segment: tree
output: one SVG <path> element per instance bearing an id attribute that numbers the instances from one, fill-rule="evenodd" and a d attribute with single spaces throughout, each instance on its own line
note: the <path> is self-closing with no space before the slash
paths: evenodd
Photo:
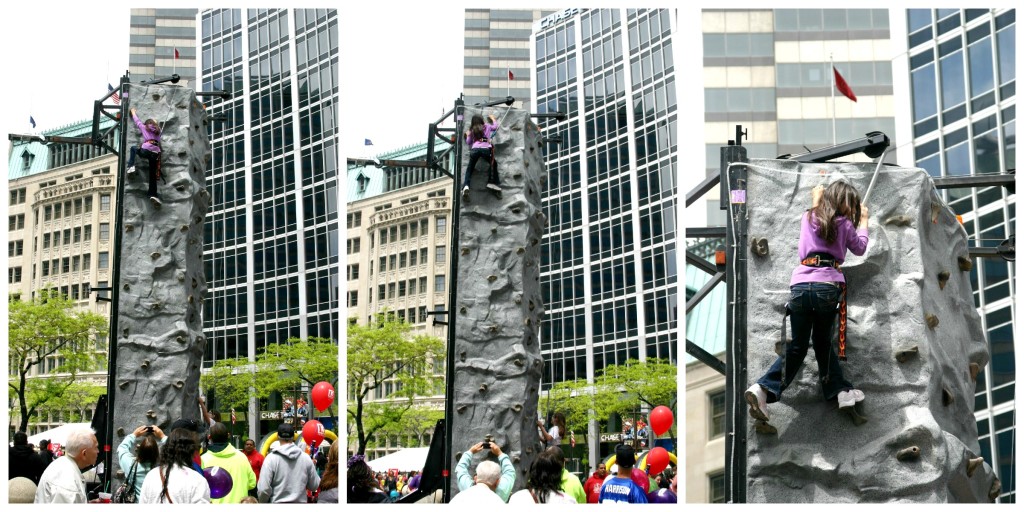
<path id="1" fill-rule="evenodd" d="M 201 383 L 204 389 L 216 391 L 218 403 L 225 408 L 246 408 L 253 390 L 259 390 L 260 397 L 269 396 L 272 392 L 287 393 L 302 387 L 303 382 L 310 388 L 320 381 L 335 382 L 338 374 L 338 345 L 331 340 L 320 338 L 290 338 L 287 342 L 268 344 L 251 362 L 246 358 L 225 359 L 217 361 L 212 369 L 201 377 Z"/>
<path id="2" fill-rule="evenodd" d="M 390 312 L 384 311 L 376 316 L 374 324 L 369 326 L 350 324 L 348 328 L 347 345 L 347 377 L 348 395 L 347 412 L 355 427 L 357 438 L 357 454 L 365 454 L 367 440 L 387 426 L 399 424 L 404 416 L 413 406 L 413 397 L 437 391 L 439 382 L 429 369 L 431 363 L 440 363 L 443 359 L 445 346 L 443 341 L 436 337 L 422 334 L 410 336 L 411 327 Z M 387 400 L 369 401 L 370 392 L 384 388 Z"/>
<path id="3" fill-rule="evenodd" d="M 435 407 L 416 405 L 408 409 L 396 422 L 385 425 L 381 427 L 378 433 L 386 435 L 394 435 L 403 438 L 411 438 L 422 439 L 426 434 L 434 429 L 438 420 L 444 418 L 444 410 Z"/>
<path id="4" fill-rule="evenodd" d="M 16 299 L 9 300 L 9 363 L 13 376 L 9 381 L 9 389 L 17 396 L 20 415 L 19 430 L 26 431 L 31 416 L 43 408 L 60 402 L 69 389 L 76 387 L 78 373 L 96 370 L 106 365 L 105 347 L 100 346 L 100 342 L 107 334 L 107 320 L 98 314 L 74 309 L 73 302 L 66 297 L 45 289 L 29 302 Z M 42 370 L 38 376 L 30 376 L 36 366 Z"/>
<path id="5" fill-rule="evenodd" d="M 668 361 L 661 359 L 649 359 L 643 362 L 631 358 L 623 364 L 608 366 L 595 378 L 592 385 L 581 379 L 554 384 L 550 397 L 556 404 L 555 408 L 566 414 L 567 428 L 571 430 L 585 430 L 591 416 L 589 411 L 593 410 L 596 418 L 607 418 L 614 413 L 623 416 L 634 416 L 643 405 L 648 410 L 662 404 L 674 409 L 677 393 L 677 368 Z M 674 435 L 674 428 L 669 431 Z"/>

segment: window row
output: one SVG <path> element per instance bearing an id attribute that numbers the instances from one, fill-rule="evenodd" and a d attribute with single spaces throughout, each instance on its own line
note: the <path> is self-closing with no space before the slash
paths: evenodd
<path id="1" fill-rule="evenodd" d="M 42 248 L 45 249 L 52 247 L 59 247 L 62 243 L 66 245 L 84 242 L 90 242 L 92 235 L 92 225 L 87 225 L 82 227 L 68 228 L 61 231 L 59 230 L 52 233 L 44 233 L 42 237 Z M 99 223 L 99 241 L 104 242 L 109 241 L 110 235 L 110 223 Z"/>
<path id="2" fill-rule="evenodd" d="M 41 277 L 46 277 L 63 273 L 86 271 L 91 270 L 92 254 L 84 254 L 45 261 L 41 262 Z M 97 269 L 109 269 L 109 252 L 100 252 L 98 254 Z"/>
<path id="3" fill-rule="evenodd" d="M 377 297 L 379 301 L 417 295 L 421 294 L 425 294 L 429 292 L 427 285 L 427 277 L 422 277 L 385 284 L 378 285 L 378 293 Z M 443 283 L 441 290 L 443 292 Z"/>
<path id="4" fill-rule="evenodd" d="M 44 217 L 44 221 L 56 220 L 65 217 L 90 213 L 92 212 L 93 204 L 93 196 L 87 196 L 86 197 L 69 200 L 51 205 L 47 205 L 43 207 Z M 109 211 L 110 207 L 110 194 L 101 194 L 101 211 Z"/>

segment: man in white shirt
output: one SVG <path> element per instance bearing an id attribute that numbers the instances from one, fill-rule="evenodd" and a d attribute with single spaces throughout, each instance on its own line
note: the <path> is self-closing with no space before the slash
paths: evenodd
<path id="1" fill-rule="evenodd" d="M 488 448 L 498 459 L 501 464 L 488 460 L 480 462 L 476 468 L 476 476 L 471 480 L 469 474 L 469 464 L 472 459 L 472 455 L 484 449 L 484 443 L 480 442 L 464 452 L 456 468 L 456 475 L 458 487 L 461 491 L 448 503 L 479 504 L 505 504 L 515 482 L 515 470 L 507 454 L 503 454 L 497 442 L 490 442 Z"/>
<path id="2" fill-rule="evenodd" d="M 35 497 L 35 503 L 84 503 L 88 502 L 82 471 L 95 464 L 99 452 L 97 439 L 92 429 L 87 427 L 73 431 L 68 435 L 64 456 L 52 462 L 41 476 Z"/>

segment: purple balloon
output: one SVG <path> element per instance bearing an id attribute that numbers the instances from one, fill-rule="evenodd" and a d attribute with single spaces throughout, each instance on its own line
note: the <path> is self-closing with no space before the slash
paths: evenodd
<path id="1" fill-rule="evenodd" d="M 665 488 L 661 488 L 657 490 L 650 492 L 647 495 L 649 503 L 677 503 L 677 496 L 669 489 Z"/>
<path id="2" fill-rule="evenodd" d="M 203 469 L 203 473 L 209 485 L 211 499 L 217 499 L 222 498 L 228 495 L 233 487 L 233 483 L 231 475 L 225 469 L 214 466 Z"/>

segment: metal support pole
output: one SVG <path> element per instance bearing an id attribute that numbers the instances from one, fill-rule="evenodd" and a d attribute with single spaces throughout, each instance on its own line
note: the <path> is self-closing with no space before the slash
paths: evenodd
<path id="1" fill-rule="evenodd" d="M 445 432 L 443 503 L 448 503 L 451 499 L 453 435 L 452 422 L 455 413 L 454 406 L 454 362 L 457 315 L 452 313 L 457 310 L 456 302 L 458 277 L 460 213 L 461 209 L 461 193 L 458 169 L 461 165 L 462 152 L 461 135 L 464 124 L 464 101 L 461 94 L 456 101 L 454 109 L 456 126 L 455 125 L 454 159 L 456 170 L 453 174 L 453 210 L 451 226 L 452 233 L 450 247 L 448 314 L 448 334 L 446 355 L 445 410 L 446 427 Z"/>
<path id="2" fill-rule="evenodd" d="M 726 265 L 727 298 L 726 383 L 726 443 L 725 441 L 726 494 L 730 503 L 746 503 L 746 492 L 747 423 L 743 405 L 745 401 L 739 399 L 747 382 L 747 285 L 746 281 L 747 263 L 746 245 L 747 231 L 746 189 L 747 185 L 747 170 L 745 166 L 729 166 L 734 163 L 747 161 L 746 150 L 743 146 L 728 146 L 721 149 L 721 161 L 722 184 L 728 184 L 727 196 L 729 200 L 721 206 L 729 209 L 726 237 L 727 256 Z"/>
<path id="3" fill-rule="evenodd" d="M 126 114 L 130 100 L 129 89 L 129 77 L 127 73 L 121 77 L 120 89 L 125 100 L 120 103 L 119 138 L 116 193 L 117 198 L 113 231 L 113 245 L 111 257 L 110 306 L 110 326 L 108 340 L 108 365 L 107 390 L 106 432 L 102 433 L 104 437 L 101 443 L 104 449 L 103 462 L 106 469 L 104 476 L 104 486 L 110 483 L 113 476 L 111 470 L 113 449 L 112 445 L 115 430 L 114 421 L 114 409 L 117 373 L 118 337 L 119 287 L 123 225 L 123 218 L 125 187 L 125 150 L 127 143 L 127 137 L 125 127 L 127 120 Z"/>

